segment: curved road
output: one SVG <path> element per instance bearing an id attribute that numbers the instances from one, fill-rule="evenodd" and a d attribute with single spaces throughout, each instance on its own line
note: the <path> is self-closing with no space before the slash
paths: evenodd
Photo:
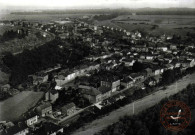
<path id="1" fill-rule="evenodd" d="M 179 91 L 180 91 L 186 87 L 189 83 L 195 83 L 195 72 L 194 74 L 186 76 L 174 83 L 169 86 L 168 86 L 166 90 L 162 90 L 158 91 L 153 94 L 147 96 L 134 102 L 134 107 L 135 114 L 148 108 L 153 106 L 157 103 L 161 101 L 162 99 L 171 95 L 173 95 Z M 113 123 L 117 122 L 119 119 L 125 115 L 133 115 L 133 103 L 131 103 L 112 112 L 108 114 L 108 115 L 96 120 L 91 123 L 88 124 L 83 127 L 82 127 L 75 131 L 72 135 L 92 135 L 100 131 Z"/>

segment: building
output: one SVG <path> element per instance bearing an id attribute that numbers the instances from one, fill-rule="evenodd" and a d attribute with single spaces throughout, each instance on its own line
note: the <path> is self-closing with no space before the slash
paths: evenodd
<path id="1" fill-rule="evenodd" d="M 109 88 L 109 90 L 110 88 L 112 92 L 116 92 L 115 91 L 120 89 L 120 79 L 117 79 L 119 78 L 114 76 L 112 77 L 103 78 L 101 82 L 101 86 L 104 86 Z"/>
<path id="2" fill-rule="evenodd" d="M 153 73 L 151 68 L 146 68 L 144 71 L 145 76 L 148 77 L 153 76 Z"/>
<path id="3" fill-rule="evenodd" d="M 37 123 L 38 121 L 38 117 L 37 113 L 33 112 L 30 112 L 26 114 L 25 117 L 27 126 L 31 126 Z"/>
<path id="4" fill-rule="evenodd" d="M 41 116 L 44 117 L 51 114 L 52 112 L 52 105 L 48 102 L 45 103 L 40 105 L 36 108 L 37 113 Z"/>
<path id="5" fill-rule="evenodd" d="M 71 103 L 70 103 L 66 105 L 61 108 L 62 113 L 63 113 L 69 116 L 70 115 L 74 114 L 76 110 L 76 106 L 73 102 Z"/>
<path id="6" fill-rule="evenodd" d="M 36 75 L 30 75 L 27 77 L 32 78 L 32 82 L 33 81 L 32 83 L 35 85 L 46 82 L 48 79 L 48 74 L 43 72 L 39 72 L 39 73 L 34 74 Z"/>
<path id="7" fill-rule="evenodd" d="M 9 128 L 4 130 L 2 134 L 5 135 L 27 135 L 29 133 L 29 129 L 25 123 L 19 122 L 18 124 L 13 126 Z"/>
<path id="8" fill-rule="evenodd" d="M 102 86 L 97 89 L 101 92 L 101 99 L 103 100 L 110 97 L 111 95 L 112 90 L 111 89 L 110 87 Z"/>
<path id="9" fill-rule="evenodd" d="M 85 99 L 89 100 L 90 103 L 96 103 L 101 101 L 102 100 L 102 96 L 100 91 L 95 88 L 91 87 L 87 88 L 83 88 L 81 91 L 82 94 L 84 98 L 87 98 Z"/>
<path id="10" fill-rule="evenodd" d="M 136 62 L 135 61 L 134 59 L 125 59 L 121 61 L 125 63 L 125 67 L 126 66 L 130 67 L 128 66 L 134 66 L 132 65 Z"/>
<path id="11" fill-rule="evenodd" d="M 47 123 L 43 123 L 43 125 L 37 130 L 33 132 L 33 134 L 40 135 L 56 135 L 64 132 L 63 127 L 57 125 L 52 123 L 46 122 Z"/>
<path id="12" fill-rule="evenodd" d="M 144 78 L 144 76 L 140 73 L 132 73 L 128 76 L 135 82 L 141 82 Z"/>
<path id="13" fill-rule="evenodd" d="M 59 98 L 59 94 L 57 90 L 53 89 L 54 90 L 47 90 L 49 91 L 45 93 L 45 101 L 49 101 L 49 102 L 53 103 Z"/>
<path id="14" fill-rule="evenodd" d="M 121 80 L 121 86 L 123 86 L 125 88 L 129 88 L 133 86 L 134 84 L 134 83 L 133 79 L 132 79 L 128 77 L 127 77 Z"/>
<path id="15" fill-rule="evenodd" d="M 156 85 L 157 83 L 156 79 L 154 77 L 151 77 L 147 78 L 144 82 L 144 83 L 146 86 L 150 86 L 151 87 Z"/>
<path id="16" fill-rule="evenodd" d="M 157 47 L 157 50 L 164 51 L 164 52 L 168 50 L 169 49 L 165 46 L 161 45 Z"/>

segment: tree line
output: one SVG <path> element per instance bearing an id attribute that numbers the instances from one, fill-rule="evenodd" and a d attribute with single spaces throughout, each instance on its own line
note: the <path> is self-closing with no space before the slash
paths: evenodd
<path id="1" fill-rule="evenodd" d="M 21 39 L 25 37 L 26 36 L 28 36 L 28 31 L 23 29 L 20 29 L 16 30 L 11 30 L 5 31 L 1 37 L 0 38 L 0 42 L 2 42 L 14 39 L 14 38 L 18 38 Z"/>
<path id="2" fill-rule="evenodd" d="M 58 38 L 55 39 L 41 46 L 35 48 L 31 50 L 25 50 L 21 53 L 16 55 L 14 55 L 8 52 L 4 54 L 6 55 L 2 59 L 4 63 L 11 71 L 11 75 L 9 79 L 9 83 L 14 86 L 15 86 L 22 83 L 26 81 L 28 77 L 28 75 L 33 74 L 42 70 L 44 70 L 48 68 L 53 67 L 58 64 L 62 64 L 63 67 L 71 68 L 79 64 L 82 59 L 86 56 L 88 56 L 90 51 L 90 47 L 89 46 L 76 43 L 69 48 L 67 47 L 66 43 L 63 42 Z M 63 45 L 63 48 L 60 48 L 59 45 Z"/>

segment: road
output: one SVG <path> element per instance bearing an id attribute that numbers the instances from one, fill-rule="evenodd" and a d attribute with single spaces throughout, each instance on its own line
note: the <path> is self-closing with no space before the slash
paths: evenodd
<path id="1" fill-rule="evenodd" d="M 195 73 L 191 75 L 188 75 L 177 81 L 177 83 L 174 83 L 167 87 L 166 90 L 161 90 L 154 93 L 136 101 L 133 103 L 127 105 L 116 110 L 108 114 L 108 115 L 96 120 L 91 123 L 87 124 L 83 127 L 82 127 L 75 131 L 72 135 L 92 135 L 100 131 L 113 123 L 117 122 L 119 119 L 120 118 L 126 115 L 133 115 L 133 105 L 134 103 L 135 108 L 134 107 L 135 114 L 139 113 L 139 112 L 144 110 L 155 105 L 156 103 L 160 102 L 163 98 L 168 97 L 171 95 L 173 95 L 179 91 L 180 91 L 186 87 L 189 83 L 195 83 Z"/>

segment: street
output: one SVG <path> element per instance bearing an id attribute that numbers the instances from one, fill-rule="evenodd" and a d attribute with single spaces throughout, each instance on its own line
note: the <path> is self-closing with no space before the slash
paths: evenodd
<path id="1" fill-rule="evenodd" d="M 183 89 L 190 83 L 194 83 L 195 77 L 195 72 L 194 74 L 183 77 L 183 79 L 178 80 L 177 83 L 174 83 L 167 87 L 166 90 L 160 90 L 156 92 L 134 102 L 134 110 L 135 114 L 139 113 L 139 112 L 144 110 L 155 105 L 155 104 L 159 102 L 164 98 L 174 94 Z M 117 122 L 119 119 L 120 118 L 126 115 L 133 115 L 133 103 L 131 103 L 112 112 L 108 114 L 108 115 L 96 120 L 91 123 L 89 123 L 83 127 L 82 127 L 75 131 L 72 135 L 84 135 L 89 134 L 87 135 L 92 135 L 97 132 L 100 131 L 113 123 Z M 179 89 L 176 89 L 177 88 Z"/>

